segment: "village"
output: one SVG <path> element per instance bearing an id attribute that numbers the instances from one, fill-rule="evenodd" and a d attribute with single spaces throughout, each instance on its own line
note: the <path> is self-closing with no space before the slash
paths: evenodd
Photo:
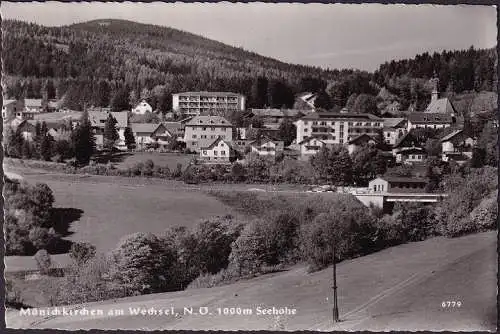
<path id="1" fill-rule="evenodd" d="M 463 132 L 464 118 L 458 114 L 449 98 L 440 96 L 438 89 L 439 78 L 432 78 L 433 89 L 430 102 L 424 110 L 411 110 L 406 112 L 388 111 L 379 117 L 372 114 L 352 113 L 345 107 L 339 112 L 330 112 L 314 106 L 315 94 L 304 93 L 297 96 L 305 109 L 245 109 L 245 95 L 226 92 L 186 92 L 172 95 L 173 111 L 155 123 L 133 122 L 134 118 L 155 114 L 147 100 L 143 100 L 131 110 L 111 112 L 109 108 L 90 108 L 86 109 L 96 140 L 96 149 L 102 150 L 105 123 L 110 114 L 116 121 L 116 127 L 119 137 L 114 146 L 117 151 L 149 152 L 153 156 L 172 151 L 173 147 L 190 158 L 197 164 L 222 165 L 245 161 L 245 157 L 251 154 L 273 161 L 286 157 L 303 161 L 307 161 L 324 147 L 344 146 L 351 156 L 358 150 L 364 147 L 376 148 L 388 166 L 404 165 L 424 171 L 420 177 L 380 176 L 363 185 L 347 184 L 340 189 L 354 193 L 363 204 L 384 207 L 387 201 L 436 202 L 447 194 L 426 195 L 425 162 L 432 155 L 445 162 L 451 162 L 461 165 L 471 159 L 476 140 Z M 20 132 L 25 140 L 32 141 L 36 134 L 36 124 L 45 123 L 48 133 L 55 139 L 67 138 L 71 129 L 79 124 L 83 112 L 57 108 L 58 102 L 39 99 L 5 100 L 2 110 L 4 126 Z M 422 136 L 426 134 L 426 129 L 440 133 L 437 151 L 428 152 Z M 232 115 L 239 112 L 249 123 L 249 127 L 236 127 L 223 115 Z M 291 141 L 283 138 L 280 129 L 286 122 L 296 134 Z M 127 143 L 125 136 L 127 130 L 133 134 L 133 144 Z M 310 191 L 321 192 L 328 188 L 315 186 Z"/>
<path id="2" fill-rule="evenodd" d="M 12 328 L 180 330 L 376 330 L 491 330 L 495 327 L 496 245 L 498 206 L 498 131 L 497 56 L 494 40 L 483 41 L 484 30 L 495 28 L 492 9 L 424 6 L 381 6 L 233 4 L 213 4 L 213 16 L 205 16 L 210 5 L 142 4 L 84 5 L 47 3 L 35 8 L 29 4 L 5 6 L 3 67 L 3 139 L 6 326 Z M 54 23 L 49 14 L 63 8 L 75 16 Z M 452 25 L 440 26 L 443 14 L 458 19 Z M 425 43 L 431 34 L 421 32 L 427 24 L 438 48 Z M 39 16 L 33 23 L 25 11 L 32 8 Z M 336 24 L 343 22 L 349 33 L 345 35 Z M 119 19 L 118 11 L 134 12 Z M 419 28 L 411 32 L 411 21 Z"/>

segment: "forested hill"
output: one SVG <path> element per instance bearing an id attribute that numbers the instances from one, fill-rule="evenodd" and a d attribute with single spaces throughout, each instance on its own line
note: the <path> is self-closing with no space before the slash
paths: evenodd
<path id="1" fill-rule="evenodd" d="M 110 106 L 119 110 L 128 109 L 142 98 L 147 98 L 154 108 L 164 111 L 171 110 L 171 94 L 175 92 L 197 90 L 239 92 L 248 97 L 247 107 L 293 107 L 295 94 L 307 91 L 319 93 L 317 104 L 326 109 L 347 107 L 359 112 L 379 113 L 397 102 L 403 111 L 412 105 L 419 111 L 430 101 L 429 79 L 436 73 L 440 79 L 440 91 L 449 95 L 466 93 L 473 95 L 481 91 L 496 92 L 497 78 L 497 58 L 495 50 L 481 50 L 473 49 L 418 55 L 412 59 L 393 61 L 383 64 L 373 73 L 355 70 L 329 70 L 316 67 L 290 64 L 176 29 L 115 19 L 102 19 L 61 27 L 47 27 L 9 19 L 2 22 L 3 38 L 3 68 L 6 97 L 47 98 L 60 100 L 63 106 L 79 110 L 86 106 Z"/>
<path id="2" fill-rule="evenodd" d="M 289 64 L 192 34 L 170 28 L 119 20 L 106 19 L 93 21 L 60 27 L 48 27 L 17 21 L 3 21 L 4 42 L 4 70 L 9 76 L 35 79 L 39 78 L 50 79 L 57 89 L 57 95 L 62 96 L 69 91 L 69 96 L 78 93 L 82 96 L 69 98 L 77 104 L 96 102 L 100 104 L 107 101 L 98 101 L 91 96 L 99 93 L 92 86 L 107 86 L 112 95 L 121 87 L 127 86 L 129 91 L 139 96 L 145 88 L 149 90 L 166 88 L 170 92 L 188 90 L 229 90 L 239 92 L 251 97 L 258 76 L 266 77 L 277 91 L 294 92 L 304 87 L 299 87 L 300 80 L 305 77 L 320 77 L 326 80 L 336 79 L 338 72 L 328 71 L 315 67 Z M 37 95 L 43 82 L 31 80 L 35 87 L 28 93 Z M 290 101 L 280 101 L 280 94 L 276 94 L 277 100 L 273 104 L 286 104 Z M 10 87 L 15 87 L 17 80 L 11 79 Z M 19 94 L 18 90 L 12 88 L 8 93 Z"/>

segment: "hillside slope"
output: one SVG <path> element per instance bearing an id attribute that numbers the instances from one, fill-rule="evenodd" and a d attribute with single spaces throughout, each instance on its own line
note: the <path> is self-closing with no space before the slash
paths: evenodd
<path id="1" fill-rule="evenodd" d="M 20 316 L 18 311 L 7 311 L 6 318 L 7 327 L 75 329 L 124 329 L 263 330 L 273 329 L 300 330 L 308 329 L 331 330 L 494 330 L 496 325 L 496 232 L 492 231 L 454 239 L 436 238 L 391 248 L 364 257 L 342 262 L 337 266 L 338 278 L 340 314 L 341 322 L 333 327 L 331 320 L 332 305 L 331 268 L 309 274 L 301 266 L 288 271 L 264 276 L 240 283 L 209 289 L 196 289 L 179 292 L 141 296 L 88 304 L 86 309 L 103 309 L 104 316 L 88 316 L 32 317 Z M 162 309 L 174 307 L 177 316 L 129 315 L 129 308 Z M 257 315 L 257 306 L 296 309 L 296 315 L 286 315 L 279 317 L 271 315 Z M 219 307 L 239 307 L 243 309 L 251 308 L 254 315 L 217 315 Z M 462 302 L 461 308 L 442 308 L 442 301 L 454 301 Z M 108 310 L 124 309 L 125 316 L 106 316 Z M 200 307 L 207 307 L 212 314 L 205 315 L 197 314 Z M 195 313 L 182 315 L 183 307 L 193 307 Z"/>

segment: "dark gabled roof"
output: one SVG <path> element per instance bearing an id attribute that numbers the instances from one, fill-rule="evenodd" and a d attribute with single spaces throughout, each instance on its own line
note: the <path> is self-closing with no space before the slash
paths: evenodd
<path id="1" fill-rule="evenodd" d="M 415 177 L 408 177 L 388 176 L 380 176 L 379 179 L 382 179 L 390 183 L 403 183 L 401 182 L 408 183 L 419 183 L 423 184 L 428 182 L 428 179 Z"/>
<path id="2" fill-rule="evenodd" d="M 384 128 L 393 128 L 403 125 L 400 123 L 404 123 L 406 119 L 404 118 L 383 118 L 384 126 Z"/>
<path id="3" fill-rule="evenodd" d="M 348 141 L 348 144 L 355 144 L 355 143 L 360 141 L 364 139 L 368 140 L 366 141 L 372 140 L 376 142 L 377 143 L 379 143 L 379 140 L 375 137 L 369 135 L 365 133 L 360 135 L 359 135 L 352 139 Z"/>
<path id="4" fill-rule="evenodd" d="M 216 138 L 206 142 L 201 142 L 200 149 L 202 149 L 204 150 L 213 148 L 215 145 L 222 141 L 223 142 L 228 145 L 231 149 L 234 149 L 233 145 L 228 141 L 227 141 L 220 136 Z"/>
<path id="5" fill-rule="evenodd" d="M 162 122 L 162 123 L 168 131 L 172 133 L 178 132 L 183 129 L 183 124 L 179 122 Z"/>
<path id="6" fill-rule="evenodd" d="M 378 121 L 383 122 L 383 119 L 371 114 L 363 113 L 344 113 L 322 112 L 316 112 L 314 113 L 310 113 L 301 118 L 303 120 L 317 120 L 321 119 L 344 120 L 348 120 L 357 121 L 361 120 Z"/>
<path id="7" fill-rule="evenodd" d="M 411 132 L 408 132 L 405 134 L 397 140 L 397 141 L 393 146 L 393 148 L 396 148 L 403 144 L 406 140 L 410 140 L 414 142 L 416 142 L 416 138 L 415 137 Z"/>
<path id="8" fill-rule="evenodd" d="M 186 124 L 186 126 L 213 126 L 232 127 L 232 124 L 223 117 L 221 116 L 196 116 L 189 120 Z"/>
<path id="9" fill-rule="evenodd" d="M 310 141 L 313 139 L 315 139 L 321 142 L 321 143 L 326 144 L 321 138 L 313 135 L 303 139 L 302 141 L 297 144 L 300 145 L 301 145 Z"/>
<path id="10" fill-rule="evenodd" d="M 408 114 L 408 119 L 411 123 L 432 124 L 445 124 L 452 123 L 452 116 L 448 114 L 440 113 L 414 112 L 412 112 Z"/>
<path id="11" fill-rule="evenodd" d="M 162 123 L 131 123 L 130 126 L 132 130 L 132 132 L 137 133 L 147 133 L 151 134 L 156 131 L 161 124 Z"/>
<path id="12" fill-rule="evenodd" d="M 464 132 L 463 131 L 462 129 L 460 129 L 453 131 L 453 132 L 446 135 L 440 139 L 440 142 L 444 142 L 447 141 L 460 134 Z"/>
<path id="13" fill-rule="evenodd" d="M 296 117 L 301 115 L 305 115 L 309 112 L 307 110 L 297 109 L 275 109 L 277 108 L 269 109 L 255 109 L 255 108 L 251 110 L 251 112 L 254 116 L 261 117 L 292 117 L 290 118 Z"/>

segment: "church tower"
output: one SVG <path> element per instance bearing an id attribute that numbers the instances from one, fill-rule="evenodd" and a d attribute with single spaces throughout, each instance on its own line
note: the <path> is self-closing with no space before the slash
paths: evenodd
<path id="1" fill-rule="evenodd" d="M 433 89 L 431 95 L 431 102 L 437 101 L 439 98 L 439 88 L 438 90 L 439 84 L 439 79 L 435 73 L 434 76 L 431 80 L 433 87 Z"/>

